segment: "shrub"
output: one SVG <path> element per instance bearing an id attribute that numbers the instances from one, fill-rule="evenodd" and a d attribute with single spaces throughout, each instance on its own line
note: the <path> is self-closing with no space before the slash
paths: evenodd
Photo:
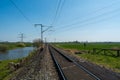
<path id="1" fill-rule="evenodd" d="M 33 46 L 38 48 L 39 47 L 40 47 L 42 41 L 40 40 L 42 39 L 36 39 L 34 40 L 33 41 Z"/>
<path id="2" fill-rule="evenodd" d="M 0 48 L 0 52 L 4 52 L 8 50 L 8 46 L 6 45 L 2 45 L 1 43 Z"/>
<path id="3" fill-rule="evenodd" d="M 23 43 L 19 43 L 18 42 L 17 47 L 25 47 L 25 44 Z"/>

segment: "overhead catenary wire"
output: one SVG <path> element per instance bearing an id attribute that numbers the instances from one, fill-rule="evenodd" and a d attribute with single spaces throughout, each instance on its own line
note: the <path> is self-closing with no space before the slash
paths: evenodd
<path id="1" fill-rule="evenodd" d="M 62 31 L 63 29 L 64 31 L 69 29 L 70 27 L 70 30 L 72 26 L 72 30 L 75 26 L 76 25 L 81 24 L 85 25 L 88 24 L 89 24 L 90 21 L 98 19 L 104 17 L 105 15 L 109 16 L 107 15 L 118 12 L 120 9 L 120 8 L 118 9 L 116 9 L 112 11 L 106 12 L 102 14 L 98 15 L 97 16 L 86 19 L 79 22 L 78 22 L 71 24 L 63 26 L 60 27 L 60 25 L 57 29 L 56 27 L 57 31 L 60 30 Z M 94 22 L 95 21 L 91 22 L 94 23 Z M 86 23 L 86 24 L 82 24 L 84 23 Z M 67 29 L 66 30 L 66 28 L 67 28 Z"/>
<path id="2" fill-rule="evenodd" d="M 101 14 L 97 16 L 86 19 L 85 20 L 77 21 L 75 22 L 73 19 L 74 23 L 65 25 L 61 25 L 63 26 L 57 28 L 57 29 L 61 29 L 66 27 L 70 27 L 70 26 L 82 23 L 90 20 L 96 18 L 105 14 L 107 13 L 103 13 L 104 14 Z M 117 3 L 118 3 L 118 1 L 113 3 L 109 4 L 111 5 L 106 6 L 94 11 L 89 13 L 89 16 L 91 13 L 91 15 L 96 13 L 100 11 L 110 7 L 116 4 Z M 85 15 L 86 16 L 81 16 L 83 17 L 87 16 Z M 110 12 L 106 12 L 108 13 Z M 119 0 L 119 2 L 120 2 L 120 1 Z"/>
<path id="3" fill-rule="evenodd" d="M 114 10 L 112 11 L 106 12 L 102 14 L 96 16 L 83 20 L 77 22 L 72 24 L 66 25 L 61 27 L 55 28 L 58 30 L 68 28 L 73 27 L 73 25 L 76 25 L 86 23 L 93 20 L 97 20 L 96 19 L 104 17 L 106 15 L 107 15 L 118 12 L 120 9 L 120 8 Z"/>
<path id="4" fill-rule="evenodd" d="M 62 0 L 59 0 L 56 10 L 55 15 L 51 24 L 52 26 L 54 24 L 58 13 L 60 7 L 61 1 Z"/>
<path id="5" fill-rule="evenodd" d="M 109 17 L 98 20 L 84 24 L 77 26 L 75 26 L 64 28 L 60 30 L 58 30 L 64 32 L 65 31 L 66 32 L 71 30 L 76 29 L 76 27 L 80 27 L 79 28 L 85 26 L 92 24 L 94 24 L 102 22 L 114 17 L 119 15 L 120 13 L 113 15 Z M 120 12 L 120 11 L 119 10 L 119 12 Z M 77 28 L 77 29 L 78 29 L 78 28 Z"/>
<path id="6" fill-rule="evenodd" d="M 61 11 L 63 7 L 65 0 L 64 1 L 60 0 L 59 1 L 56 9 L 55 16 L 54 15 L 53 20 L 51 24 L 53 26 L 57 20 L 57 17 L 60 16 Z"/>
<path id="7" fill-rule="evenodd" d="M 119 2 L 120 2 L 120 1 L 115 2 L 117 1 L 114 2 L 112 3 L 111 4 L 98 9 L 92 12 L 90 12 L 86 15 L 82 16 L 82 17 L 86 17 L 88 15 L 92 15 L 101 11 L 105 9 L 115 5 Z M 80 17 L 76 17 L 78 18 L 75 20 L 80 19 L 82 18 Z M 73 20 L 72 19 L 72 21 L 73 21 Z"/>
<path id="8" fill-rule="evenodd" d="M 70 27 L 71 28 L 63 29 L 62 31 L 69 31 L 75 29 L 76 27 L 79 27 L 80 28 L 80 27 L 86 26 L 91 24 L 97 24 L 97 23 L 103 22 L 111 18 L 115 17 L 116 15 L 104 19 L 98 20 L 94 22 L 87 23 L 79 26 Z M 119 13 L 120 14 L 120 13 Z M 118 14 L 117 15 L 118 15 Z M 78 28 L 77 28 L 78 29 Z"/>
<path id="9" fill-rule="evenodd" d="M 31 21 L 23 12 L 16 4 L 13 0 L 9 0 L 19 12 L 31 25 L 33 25 Z"/>
<path id="10" fill-rule="evenodd" d="M 55 22 L 56 24 L 61 16 L 62 11 L 66 0 L 63 0 L 61 3 L 61 4 L 58 15 Z"/>

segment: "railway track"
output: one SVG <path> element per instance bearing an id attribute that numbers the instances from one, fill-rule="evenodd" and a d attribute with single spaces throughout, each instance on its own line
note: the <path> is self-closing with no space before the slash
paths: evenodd
<path id="1" fill-rule="evenodd" d="M 79 64 L 67 56 L 65 55 L 61 52 L 55 48 L 49 45 L 49 50 L 51 55 L 54 62 L 60 78 L 60 80 L 101 80 L 101 79 L 89 71 Z"/>

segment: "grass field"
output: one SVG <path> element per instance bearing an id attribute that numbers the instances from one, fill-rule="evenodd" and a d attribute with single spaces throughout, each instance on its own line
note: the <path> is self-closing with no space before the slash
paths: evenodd
<path id="1" fill-rule="evenodd" d="M 84 46 L 84 43 L 63 43 L 59 44 L 55 44 L 58 46 L 66 49 L 71 49 L 84 50 L 92 50 L 94 48 L 120 48 L 120 43 L 86 43 L 86 46 Z"/>
<path id="2" fill-rule="evenodd" d="M 8 63 L 10 62 L 14 62 L 15 63 L 19 61 L 19 59 L 14 59 L 16 60 L 5 60 L 0 62 L 0 80 L 4 80 L 2 79 L 11 73 L 8 67 Z"/>
<path id="3" fill-rule="evenodd" d="M 101 66 L 105 66 L 105 67 L 113 70 L 117 72 L 120 72 L 120 57 L 111 56 L 107 55 L 99 54 L 85 53 L 87 54 L 75 54 L 79 56 L 80 56 L 80 57 L 92 62 Z M 60 44 L 55 44 L 56 46 L 61 48 L 68 49 L 84 50 L 92 50 L 94 48 L 120 48 L 120 43 L 87 43 L 85 47 L 83 43 L 58 43 Z"/>

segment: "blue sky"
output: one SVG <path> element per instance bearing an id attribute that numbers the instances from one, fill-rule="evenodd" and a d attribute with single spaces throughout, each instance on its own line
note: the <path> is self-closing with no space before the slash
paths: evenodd
<path id="1" fill-rule="evenodd" d="M 11 0 L 0 0 L 0 41 L 20 41 L 19 37 L 20 37 L 19 33 L 24 33 L 25 36 L 24 41 L 32 41 L 33 39 L 40 38 L 40 28 L 39 26 L 35 28 L 33 24 L 42 24 L 46 26 L 53 26 L 52 28 L 44 33 L 44 38 L 46 37 L 48 42 L 49 41 L 72 41 L 76 40 L 81 41 L 115 41 L 120 42 L 119 33 L 120 35 L 120 0 L 62 0 L 58 10 L 57 15 L 56 16 L 56 10 L 59 2 L 60 0 L 12 0 L 22 12 L 24 14 L 21 14 L 19 10 L 9 1 Z M 46 28 L 48 27 L 44 27 L 44 29 Z M 55 21 L 54 22 L 54 17 L 55 19 Z"/>

